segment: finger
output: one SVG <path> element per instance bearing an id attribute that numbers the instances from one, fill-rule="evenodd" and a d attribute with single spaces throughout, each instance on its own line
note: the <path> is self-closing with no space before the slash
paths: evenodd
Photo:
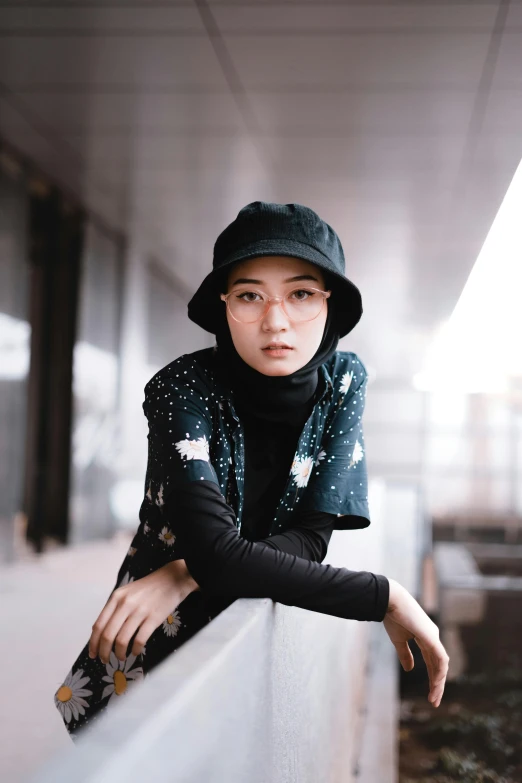
<path id="1" fill-rule="evenodd" d="M 429 690 L 428 699 L 434 706 L 438 707 L 441 701 L 449 667 L 449 658 L 442 644 L 439 643 L 434 646 L 419 645 L 428 670 L 429 682 Z"/>
<path id="2" fill-rule="evenodd" d="M 92 627 L 92 631 L 89 643 L 89 656 L 95 658 L 99 653 L 99 647 L 101 635 L 107 623 L 115 611 L 118 604 L 118 596 L 113 593 L 107 602 L 104 608 L 96 620 Z"/>
<path id="3" fill-rule="evenodd" d="M 408 642 L 395 642 L 394 645 L 396 649 L 400 662 L 402 666 L 405 671 L 411 671 L 414 667 L 414 661 L 412 653 L 410 648 Z"/>
<path id="4" fill-rule="evenodd" d="M 429 689 L 428 700 L 432 702 L 435 696 L 436 678 L 437 667 L 436 662 L 436 655 L 434 655 L 433 646 L 425 643 L 420 643 L 416 640 L 421 652 L 426 665 L 429 681 Z"/>
<path id="5" fill-rule="evenodd" d="M 113 649 L 114 641 L 120 630 L 130 614 L 134 611 L 135 607 L 130 606 L 128 602 L 121 602 L 116 610 L 110 619 L 106 624 L 101 634 L 99 646 L 99 657 L 106 664 L 109 660 L 110 654 Z"/>
<path id="6" fill-rule="evenodd" d="M 436 708 L 440 705 L 444 691 L 447 677 L 447 672 L 438 678 L 434 678 L 433 685 L 428 695 L 428 699 Z"/>
<path id="7" fill-rule="evenodd" d="M 149 616 L 141 625 L 135 638 L 133 644 L 131 651 L 133 655 L 140 655 L 146 643 L 152 634 L 160 624 L 154 617 Z"/>
<path id="8" fill-rule="evenodd" d="M 128 646 L 131 639 L 146 617 L 142 611 L 136 610 L 127 617 L 116 636 L 114 644 L 114 650 L 118 660 L 123 661 L 126 659 Z"/>
<path id="9" fill-rule="evenodd" d="M 428 699 L 435 706 L 439 706 L 444 691 L 447 674 L 449 667 L 449 658 L 441 645 L 441 649 L 436 652 L 432 662 L 432 672 L 430 678 L 430 691 L 428 695 Z"/>

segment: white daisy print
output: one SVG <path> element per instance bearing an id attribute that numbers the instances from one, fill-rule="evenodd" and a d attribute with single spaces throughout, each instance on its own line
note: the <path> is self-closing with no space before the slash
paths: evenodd
<path id="1" fill-rule="evenodd" d="M 130 577 L 130 572 L 127 572 L 123 577 L 121 581 L 118 585 L 118 587 L 121 587 L 126 585 L 129 584 L 134 581 L 134 577 Z"/>
<path id="2" fill-rule="evenodd" d="M 158 536 L 161 541 L 169 546 L 173 546 L 175 542 L 176 537 L 169 528 L 163 527 L 161 531 Z"/>
<path id="3" fill-rule="evenodd" d="M 318 466 L 320 462 L 320 461 L 324 459 L 326 455 L 326 452 L 323 450 L 321 450 L 318 455 L 317 459 L 315 462 L 315 466 Z"/>
<path id="4" fill-rule="evenodd" d="M 109 661 L 106 667 L 107 674 L 101 679 L 109 684 L 103 689 L 102 698 L 109 696 L 109 703 L 119 696 L 123 695 L 127 690 L 130 682 L 143 679 L 143 671 L 142 667 L 132 668 L 136 660 L 136 656 L 130 654 L 124 662 L 120 662 L 113 651 L 111 651 Z"/>
<path id="5" fill-rule="evenodd" d="M 293 462 L 291 467 L 291 471 L 294 477 L 294 481 L 298 487 L 304 487 L 307 485 L 313 466 L 313 457 L 308 457 L 304 458 L 296 457 Z"/>
<path id="6" fill-rule="evenodd" d="M 56 693 L 54 698 L 56 706 L 62 715 L 64 720 L 69 723 L 73 717 L 77 721 L 80 715 L 85 715 L 85 707 L 89 706 L 85 697 L 92 695 L 92 691 L 84 688 L 91 681 L 88 676 L 83 677 L 83 669 L 79 669 L 73 675 L 70 671 L 63 683 Z"/>
<path id="7" fill-rule="evenodd" d="M 144 523 L 143 532 L 146 534 L 148 534 L 151 528 L 150 527 L 147 522 Z"/>
<path id="8" fill-rule="evenodd" d="M 205 435 L 194 440 L 190 439 L 189 433 L 187 433 L 187 439 L 175 443 L 176 448 L 180 454 L 181 458 L 188 460 L 192 459 L 209 461 L 210 457 L 209 452 L 209 444 Z"/>
<path id="9" fill-rule="evenodd" d="M 362 458 L 364 453 L 361 445 L 357 439 L 355 444 L 352 456 L 350 463 L 350 467 L 359 462 Z"/>
<path id="10" fill-rule="evenodd" d="M 160 506 L 160 507 L 164 505 L 163 494 L 163 484 L 161 484 L 158 493 L 156 501 L 155 500 L 156 505 Z"/>
<path id="11" fill-rule="evenodd" d="M 340 391 L 345 394 L 347 393 L 351 384 L 353 377 L 353 372 L 348 372 L 343 375 L 341 380 L 341 384 Z"/>
<path id="12" fill-rule="evenodd" d="M 176 636 L 178 632 L 181 625 L 181 619 L 178 611 L 174 610 L 166 619 L 163 623 L 163 628 L 164 632 L 167 636 L 172 637 Z"/>
<path id="13" fill-rule="evenodd" d="M 127 553 L 128 556 L 134 556 L 137 550 L 137 548 L 132 546 L 130 546 Z"/>
<path id="14" fill-rule="evenodd" d="M 151 486 L 151 482 L 149 482 L 149 487 L 146 493 L 146 496 L 151 503 L 152 501 Z"/>

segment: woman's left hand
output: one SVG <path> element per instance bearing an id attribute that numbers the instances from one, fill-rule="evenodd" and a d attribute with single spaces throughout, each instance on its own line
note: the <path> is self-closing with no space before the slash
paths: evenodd
<path id="1" fill-rule="evenodd" d="M 389 578 L 390 591 L 389 606 L 383 621 L 384 627 L 396 649 L 401 664 L 406 673 L 414 669 L 414 660 L 412 652 L 409 646 L 409 641 L 414 639 L 420 649 L 426 665 L 429 679 L 429 694 L 428 699 L 434 707 L 439 707 L 443 694 L 449 666 L 449 657 L 439 638 L 439 629 L 414 598 L 401 584 Z"/>
<path id="2" fill-rule="evenodd" d="M 184 560 L 175 560 L 146 576 L 114 590 L 107 603 L 92 627 L 92 632 L 89 643 L 89 657 L 94 658 L 98 655 L 103 662 L 107 663 L 114 644 L 115 654 L 120 661 L 126 660 L 129 641 L 138 630 L 132 646 L 132 655 L 139 655 L 152 633 L 176 608 L 188 595 L 199 587 L 190 575 Z"/>

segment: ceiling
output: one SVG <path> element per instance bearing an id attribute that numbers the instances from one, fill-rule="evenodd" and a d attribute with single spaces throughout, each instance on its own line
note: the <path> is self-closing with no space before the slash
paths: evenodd
<path id="1" fill-rule="evenodd" d="M 214 238 L 245 203 L 256 199 L 303 203 L 317 210 L 338 231 L 346 251 L 347 273 L 362 289 L 366 312 L 359 326 L 340 346 L 359 351 L 363 359 L 382 376 L 410 377 L 417 371 L 428 340 L 452 310 L 522 155 L 522 2 L 374 2 L 169 1 L 17 2 L 0 2 L 0 134 L 71 191 L 110 226 L 124 231 L 134 248 L 171 266 L 190 294 L 209 270 Z"/>

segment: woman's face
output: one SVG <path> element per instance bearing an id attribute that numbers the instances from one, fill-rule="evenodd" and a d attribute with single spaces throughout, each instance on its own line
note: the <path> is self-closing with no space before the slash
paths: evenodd
<path id="1" fill-rule="evenodd" d="M 328 300 L 326 300 L 319 314 L 313 321 L 294 322 L 289 319 L 280 304 L 273 302 L 265 316 L 255 323 L 243 323 L 233 319 L 227 307 L 227 319 L 234 345 L 241 358 L 257 371 L 270 376 L 281 376 L 291 374 L 307 364 L 316 352 L 321 342 L 327 317 Z M 311 287 L 325 290 L 324 277 L 319 267 L 305 260 L 283 256 L 266 256 L 236 263 L 229 273 L 227 293 L 248 290 L 261 290 L 269 296 L 282 296 L 300 286 L 304 288 Z M 265 348 L 272 341 L 283 342 L 292 349 L 278 355 Z"/>

